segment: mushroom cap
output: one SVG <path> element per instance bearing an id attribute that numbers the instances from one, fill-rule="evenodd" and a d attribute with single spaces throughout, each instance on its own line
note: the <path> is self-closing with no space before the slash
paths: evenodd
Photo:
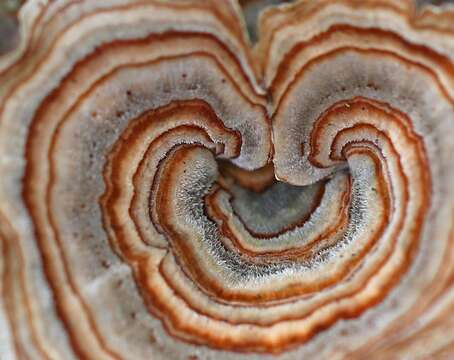
<path id="1" fill-rule="evenodd" d="M 265 8 L 258 17 L 257 42 L 251 45 L 239 2 L 232 0 L 78 0 L 30 0 L 19 12 L 20 38 L 16 49 L 0 57 L 0 359 L 252 359 L 270 355 L 279 359 L 420 358 L 454 356 L 454 165 L 454 7 L 417 7 L 410 0 L 307 0 Z"/>

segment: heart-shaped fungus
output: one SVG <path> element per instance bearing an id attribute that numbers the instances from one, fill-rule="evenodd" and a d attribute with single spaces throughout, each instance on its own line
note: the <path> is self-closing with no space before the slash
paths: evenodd
<path id="1" fill-rule="evenodd" d="M 454 349 L 454 7 L 417 7 L 409 0 L 307 0 L 265 8 L 258 20 L 258 43 L 250 45 L 239 3 L 233 0 L 70 0 L 48 1 L 31 0 L 19 12 L 20 42 L 0 60 L 0 359 L 257 359 L 272 353 L 275 359 L 453 358 Z"/>

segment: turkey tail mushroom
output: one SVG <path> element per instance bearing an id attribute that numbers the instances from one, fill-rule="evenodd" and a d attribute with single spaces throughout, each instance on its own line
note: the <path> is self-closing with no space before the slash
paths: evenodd
<path id="1" fill-rule="evenodd" d="M 31 1 L 19 13 L 21 37 L 16 49 L 0 59 L 0 359 L 252 359 L 270 355 L 277 359 L 418 358 L 454 356 L 454 140 L 454 9 L 449 7 L 417 9 L 411 1 L 385 0 L 300 1 L 264 9 L 258 20 L 258 41 L 251 46 L 237 1 L 197 0 L 83 0 Z"/>

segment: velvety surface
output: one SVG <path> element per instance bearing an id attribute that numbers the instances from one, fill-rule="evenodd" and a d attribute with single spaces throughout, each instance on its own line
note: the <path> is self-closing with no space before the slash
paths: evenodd
<path id="1" fill-rule="evenodd" d="M 84 0 L 38 1 L 29 1 L 18 14 L 22 37 L 0 61 L 0 359 L 401 359 L 451 358 L 454 354 L 454 162 L 454 8 L 422 6 L 399 0 L 300 1 L 273 7 L 247 2 L 210 0 Z M 249 36 L 247 29 L 257 20 L 257 34 Z"/>

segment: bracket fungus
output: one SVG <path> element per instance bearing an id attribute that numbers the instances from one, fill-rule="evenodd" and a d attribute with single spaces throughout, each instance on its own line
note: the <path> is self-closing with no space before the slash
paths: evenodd
<path id="1" fill-rule="evenodd" d="M 19 12 L 20 38 L 16 48 L 0 58 L 0 359 L 275 359 L 453 358 L 454 349 L 454 7 L 417 7 L 409 0 L 306 0 L 266 8 L 259 16 L 257 43 L 250 44 L 239 2 L 227 0 L 31 0 Z"/>

